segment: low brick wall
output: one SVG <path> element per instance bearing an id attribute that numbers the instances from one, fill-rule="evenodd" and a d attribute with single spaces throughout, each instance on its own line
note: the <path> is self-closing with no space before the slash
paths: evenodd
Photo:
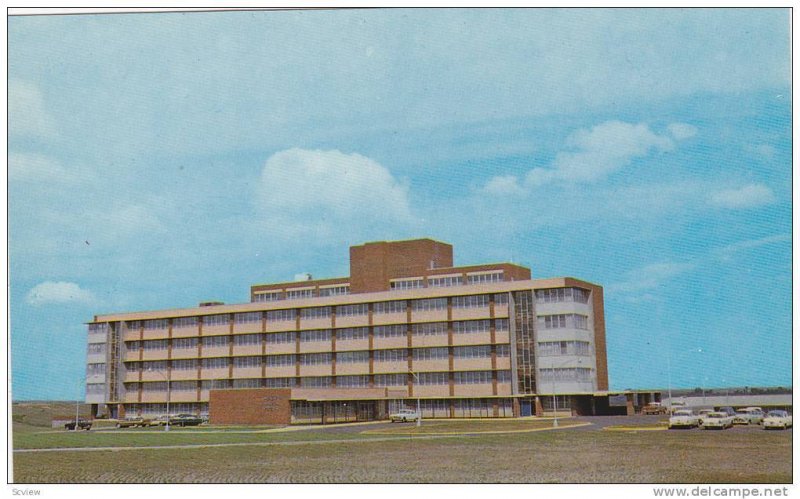
<path id="1" fill-rule="evenodd" d="M 291 389 L 263 388 L 254 388 L 252 389 L 239 389 L 211 390 L 209 394 L 209 424 L 291 424 Z"/>

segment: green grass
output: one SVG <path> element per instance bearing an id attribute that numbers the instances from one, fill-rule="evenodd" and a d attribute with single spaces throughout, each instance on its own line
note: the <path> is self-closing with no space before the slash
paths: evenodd
<path id="1" fill-rule="evenodd" d="M 792 481 L 791 432 L 655 432 L 625 433 L 565 430 L 541 432 L 426 439 L 406 439 L 366 443 L 365 438 L 378 437 L 354 434 L 354 441 L 329 445 L 314 443 L 284 446 L 255 446 L 190 449 L 147 449 L 124 451 L 14 453 L 14 480 L 22 483 L 65 482 L 94 483 L 252 483 L 291 482 L 314 483 L 485 482 L 498 483 L 597 482 L 620 483 L 788 483 Z M 297 432 L 272 434 L 283 441 L 298 437 Z"/>
<path id="2" fill-rule="evenodd" d="M 476 434 L 490 432 L 519 432 L 553 428 L 553 420 L 450 420 L 428 421 L 423 420 L 422 425 L 418 428 L 415 423 L 404 423 L 395 425 L 390 428 L 383 428 L 376 430 L 366 429 L 364 433 L 369 434 L 410 434 L 410 435 L 462 433 Z M 567 426 L 575 423 L 567 419 L 559 419 L 559 426 Z"/>

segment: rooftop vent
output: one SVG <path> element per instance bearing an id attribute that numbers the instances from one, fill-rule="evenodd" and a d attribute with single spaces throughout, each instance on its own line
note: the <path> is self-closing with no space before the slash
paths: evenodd
<path id="1" fill-rule="evenodd" d="M 199 307 L 206 307 L 224 305 L 224 302 L 218 301 L 209 301 L 207 302 L 203 302 L 199 303 Z"/>
<path id="2" fill-rule="evenodd" d="M 313 280 L 312 274 L 305 272 L 307 273 L 302 273 L 294 275 L 294 281 L 296 282 L 309 281 Z"/>

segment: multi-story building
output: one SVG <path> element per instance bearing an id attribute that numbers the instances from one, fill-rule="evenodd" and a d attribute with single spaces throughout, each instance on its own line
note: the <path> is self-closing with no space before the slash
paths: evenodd
<path id="1" fill-rule="evenodd" d="M 608 388 L 602 287 L 570 277 L 531 279 L 530 269 L 509 263 L 454 267 L 452 245 L 425 239 L 409 241 L 374 242 L 350 248 L 350 277 L 251 286 L 249 303 L 227 305 L 211 301 L 194 308 L 99 315 L 88 325 L 87 401 L 95 412 L 120 417 L 125 414 L 210 413 L 211 422 L 324 422 L 381 418 L 394 409 L 420 401 L 424 417 L 508 417 L 562 409 L 594 414 L 596 397 Z"/>

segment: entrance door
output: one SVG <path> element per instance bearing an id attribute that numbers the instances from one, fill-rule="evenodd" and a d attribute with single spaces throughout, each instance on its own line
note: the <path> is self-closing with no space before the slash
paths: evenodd
<path id="1" fill-rule="evenodd" d="M 358 421 L 370 421 L 376 419 L 375 415 L 376 409 L 374 402 L 364 401 L 357 402 L 356 419 Z"/>
<path id="2" fill-rule="evenodd" d="M 530 400 L 521 400 L 520 403 L 520 408 L 521 416 L 531 416 L 532 414 L 532 405 Z"/>

